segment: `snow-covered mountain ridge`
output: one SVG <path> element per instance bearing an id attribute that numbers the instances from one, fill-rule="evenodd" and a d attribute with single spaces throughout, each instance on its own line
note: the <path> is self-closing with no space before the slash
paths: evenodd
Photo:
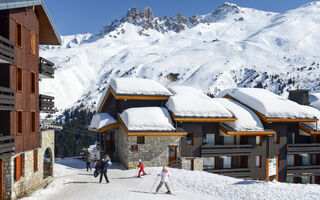
<path id="1" fill-rule="evenodd" d="M 45 46 L 41 47 L 40 55 L 56 63 L 55 80 L 42 80 L 40 92 L 54 95 L 56 99 L 56 105 L 60 110 L 82 103 L 87 106 L 96 105 L 104 89 L 112 77 L 140 77 L 154 79 L 165 85 L 182 84 L 200 88 L 203 92 L 214 95 L 225 88 L 234 87 L 263 87 L 276 93 L 286 95 L 287 90 L 298 88 L 307 88 L 313 90 L 320 90 L 320 38 L 318 34 L 320 30 L 320 2 L 313 2 L 283 13 L 266 12 L 248 8 L 239 7 L 235 4 L 225 3 L 209 14 L 192 16 L 187 18 L 179 14 L 173 17 L 156 18 L 150 8 L 139 10 L 135 8 L 129 9 L 127 14 L 119 20 L 115 20 L 105 27 L 97 34 L 81 34 L 61 37 L 63 42 L 62 47 Z"/>

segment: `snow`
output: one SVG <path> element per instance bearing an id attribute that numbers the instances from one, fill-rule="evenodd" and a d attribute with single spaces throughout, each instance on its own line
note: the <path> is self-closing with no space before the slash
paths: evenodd
<path id="1" fill-rule="evenodd" d="M 257 115 L 251 110 L 245 106 L 237 102 L 230 99 L 224 98 L 214 98 L 214 99 L 229 110 L 237 119 L 235 122 L 224 122 L 224 123 L 237 131 L 263 131 L 264 129 L 263 125 L 261 121 Z"/>
<path id="2" fill-rule="evenodd" d="M 99 114 L 94 114 L 91 121 L 89 128 L 98 130 L 102 128 L 112 124 L 117 123 L 117 120 L 113 118 L 110 114 L 106 113 L 97 113 Z"/>
<path id="3" fill-rule="evenodd" d="M 175 129 L 171 120 L 169 113 L 166 108 L 162 107 L 139 107 L 137 108 L 131 108 L 127 109 L 120 114 L 121 119 L 124 123 L 129 131 L 175 131 Z"/>
<path id="4" fill-rule="evenodd" d="M 317 108 L 319 111 L 320 109 L 320 93 L 310 93 L 309 96 L 310 106 Z"/>
<path id="5" fill-rule="evenodd" d="M 179 85 L 188 85 L 198 87 L 205 93 L 217 94 L 218 92 L 231 87 L 255 87 L 259 84 L 272 92 L 286 95 L 287 91 L 299 88 L 305 88 L 313 91 L 320 90 L 319 80 L 320 76 L 320 36 L 320 6 L 318 2 L 280 13 L 276 13 L 241 7 L 227 4 L 217 9 L 212 7 L 213 12 L 202 15 L 197 15 L 194 23 L 189 22 L 181 32 L 177 33 L 170 30 L 164 33 L 151 28 L 145 30 L 140 26 L 118 20 L 117 26 L 110 29 L 108 25 L 100 32 L 96 34 L 75 35 L 62 37 L 63 43 L 61 47 L 46 46 L 41 48 L 40 55 L 55 63 L 55 79 L 42 79 L 40 86 L 40 93 L 55 95 L 55 104 L 58 109 L 65 109 L 82 103 L 88 107 L 98 101 L 102 92 L 112 78 L 124 77 L 153 79 L 166 86 Z M 159 29 L 166 28 L 165 21 L 155 18 L 152 22 Z M 139 34 L 142 30 L 147 35 Z M 172 78 L 172 74 L 176 74 L 176 78 Z"/>
<path id="6" fill-rule="evenodd" d="M 59 158 L 55 164 L 55 176 L 46 188 L 36 191 L 29 197 L 23 198 L 23 200 L 52 200 L 61 199 L 76 200 L 99 199 L 126 200 L 153 200 L 157 199 L 174 200 L 206 200 L 211 199 L 222 200 L 226 199 L 235 200 L 244 200 L 251 199 L 256 200 L 260 199 L 285 200 L 297 199 L 306 200 L 311 200 L 318 199 L 320 195 L 320 185 L 314 184 L 294 184 L 237 179 L 199 171 L 190 171 L 168 168 L 171 176 L 169 184 L 173 190 L 174 195 L 162 194 L 167 191 L 163 185 L 158 195 L 154 195 L 155 188 L 159 181 L 157 174 L 161 172 L 162 167 L 148 167 L 144 169 L 149 175 L 136 178 L 138 169 L 126 170 L 120 165 L 115 162 L 108 171 L 110 183 L 106 184 L 104 179 L 100 185 L 98 179 L 93 177 L 93 172 L 87 172 L 85 168 L 85 162 L 75 159 L 67 158 L 62 160 Z M 152 186 L 156 180 L 155 186 L 151 192 Z"/>
<path id="7" fill-rule="evenodd" d="M 303 106 L 307 111 L 308 112 L 313 115 L 318 119 L 320 119 L 320 110 L 316 109 L 316 108 L 309 106 Z M 309 127 L 313 129 L 311 130 L 320 131 L 320 125 L 319 121 L 317 122 L 307 122 L 301 123 L 307 125 L 307 127 Z"/>
<path id="8" fill-rule="evenodd" d="M 169 98 L 165 106 L 176 116 L 183 117 L 199 117 L 220 118 L 232 118 L 233 116 L 229 111 L 217 102 L 203 93 L 200 89 L 197 89 L 193 87 L 187 86 L 173 86 L 169 89 L 173 91 L 174 95 Z"/>
<path id="9" fill-rule="evenodd" d="M 236 99 L 255 110 L 267 117 L 270 118 L 293 119 L 300 119 L 304 118 L 313 119 L 315 116 L 309 113 L 300 105 L 283 97 L 276 94 L 265 89 L 255 88 L 233 88 L 231 89 L 227 89 L 219 93 L 217 97 L 222 97 L 227 94 Z"/>
<path id="10" fill-rule="evenodd" d="M 148 95 L 165 96 L 169 96 L 173 94 L 169 91 L 169 90 L 159 83 L 157 81 L 148 79 L 136 78 L 113 78 L 115 79 L 111 79 L 110 85 L 116 93 L 117 94 L 141 95 Z"/>

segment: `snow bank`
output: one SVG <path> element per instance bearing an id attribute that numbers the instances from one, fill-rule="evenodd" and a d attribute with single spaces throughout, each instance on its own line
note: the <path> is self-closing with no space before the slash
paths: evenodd
<path id="1" fill-rule="evenodd" d="M 316 109 L 316 108 L 309 106 L 303 106 L 306 110 L 308 112 L 313 115 L 318 119 L 320 119 L 320 110 Z M 319 122 L 315 123 L 317 122 L 305 122 L 301 124 L 307 125 L 307 127 L 309 127 L 313 129 L 315 131 L 320 131 L 320 124 Z"/>
<path id="2" fill-rule="evenodd" d="M 111 79 L 110 85 L 114 90 L 117 94 L 121 94 L 140 95 L 150 95 L 169 96 L 173 94 L 166 88 L 155 80 L 138 78 L 114 78 L 116 79 Z"/>
<path id="3" fill-rule="evenodd" d="M 172 122 L 169 114 L 166 108 L 160 107 L 139 107 L 137 108 L 130 108 L 122 112 L 120 116 L 122 120 L 126 126 L 129 131 L 175 131 L 175 129 Z"/>
<path id="4" fill-rule="evenodd" d="M 201 117 L 222 118 L 231 118 L 234 116 L 230 112 L 219 103 L 201 92 L 202 90 L 187 86 L 174 86 L 169 88 L 173 91 L 174 95 L 170 97 L 166 104 L 166 106 L 173 114 L 177 116 L 188 117 Z"/>
<path id="5" fill-rule="evenodd" d="M 110 114 L 106 113 L 101 113 L 93 115 L 93 117 L 90 124 L 89 129 L 96 129 L 98 130 L 102 128 L 112 124 L 117 123 L 117 120 L 113 118 Z"/>
<path id="6" fill-rule="evenodd" d="M 297 119 L 301 119 L 306 118 L 311 119 L 315 117 L 314 115 L 310 114 L 300 105 L 296 103 L 285 98 L 275 94 L 265 89 L 255 88 L 234 88 L 230 89 L 227 89 L 221 92 L 216 96 L 222 97 L 227 94 L 247 105 L 257 111 L 269 118 Z"/>
<path id="7" fill-rule="evenodd" d="M 310 107 L 311 106 L 317 108 L 319 111 L 320 109 L 320 93 L 313 93 L 309 94 Z"/>
<path id="8" fill-rule="evenodd" d="M 222 98 L 214 98 L 214 99 L 229 110 L 237 119 L 235 122 L 226 122 L 224 123 L 231 127 L 237 131 L 263 131 L 264 129 L 263 125 L 258 116 L 251 110 L 245 106 L 237 102 L 230 99 Z"/>

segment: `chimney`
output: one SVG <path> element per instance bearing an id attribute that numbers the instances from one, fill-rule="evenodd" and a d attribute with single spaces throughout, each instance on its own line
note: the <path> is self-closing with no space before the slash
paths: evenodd
<path id="1" fill-rule="evenodd" d="M 299 104 L 304 105 L 308 105 L 310 104 L 309 99 L 309 90 L 305 89 L 300 89 L 296 90 L 293 90 L 289 91 L 289 100 L 291 100 Z"/>

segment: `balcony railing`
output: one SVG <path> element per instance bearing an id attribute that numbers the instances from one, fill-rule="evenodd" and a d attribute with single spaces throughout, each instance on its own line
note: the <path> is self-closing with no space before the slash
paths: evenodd
<path id="1" fill-rule="evenodd" d="M 234 156 L 239 155 L 243 156 L 250 155 L 251 149 L 251 145 L 203 145 L 201 149 L 201 156 L 203 157 L 222 156 Z"/>
<path id="2" fill-rule="evenodd" d="M 1 158 L 8 157 L 14 154 L 15 147 L 14 140 L 14 136 L 0 136 L 0 156 Z"/>
<path id="3" fill-rule="evenodd" d="M 309 143 L 305 143 L 307 144 L 288 144 L 287 147 L 287 154 L 293 155 L 296 154 L 320 154 L 320 143 L 315 144 Z"/>
<path id="4" fill-rule="evenodd" d="M 14 61 L 14 44 L 12 42 L 5 38 L 1 36 L 0 37 L 0 63 L 8 63 L 12 64 Z"/>
<path id="5" fill-rule="evenodd" d="M 9 88 L 1 87 L 0 88 L 0 110 L 14 110 L 15 99 L 14 94 L 14 90 Z"/>
<path id="6" fill-rule="evenodd" d="M 287 175 L 290 176 L 320 176 L 320 165 L 309 165 L 305 166 L 287 166 Z"/>
<path id="7" fill-rule="evenodd" d="M 54 97 L 46 95 L 41 95 L 40 93 L 39 98 L 39 103 L 40 111 L 42 112 L 53 113 L 55 112 L 54 105 Z"/>
<path id="8" fill-rule="evenodd" d="M 225 169 L 213 169 L 203 170 L 207 172 L 208 172 L 222 175 L 227 176 L 239 178 L 247 178 L 251 177 L 250 174 L 250 169 L 248 168 L 227 168 Z"/>
<path id="9" fill-rule="evenodd" d="M 39 72 L 40 78 L 54 78 L 54 67 L 53 69 L 54 63 L 51 62 L 41 57 L 39 59 Z"/>

